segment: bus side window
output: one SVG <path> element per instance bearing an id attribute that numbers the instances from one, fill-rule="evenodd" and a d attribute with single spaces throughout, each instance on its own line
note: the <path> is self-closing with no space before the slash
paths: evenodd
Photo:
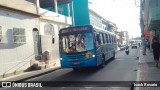
<path id="1" fill-rule="evenodd" d="M 100 32 L 100 45 L 103 44 L 102 32 L 101 34 Z"/>
<path id="2" fill-rule="evenodd" d="M 115 37 L 113 35 L 113 43 L 115 43 Z"/>
<path id="3" fill-rule="evenodd" d="M 110 43 L 110 35 L 108 33 L 108 43 Z"/>
<path id="4" fill-rule="evenodd" d="M 113 36 L 113 41 L 115 44 L 115 36 Z"/>
<path id="5" fill-rule="evenodd" d="M 114 40 L 116 41 L 114 41 L 116 44 L 117 38 L 116 40 L 116 35 Z"/>
<path id="6" fill-rule="evenodd" d="M 113 43 L 113 36 L 111 34 L 111 43 Z"/>
<path id="7" fill-rule="evenodd" d="M 94 41 L 96 44 L 97 41 L 96 32 L 94 32 Z"/>
<path id="8" fill-rule="evenodd" d="M 110 44 L 112 39 L 111 35 L 109 35 L 110 39 L 109 38 Z"/>
<path id="9" fill-rule="evenodd" d="M 106 34 L 106 42 L 109 43 L 108 40 L 108 34 Z"/>
<path id="10" fill-rule="evenodd" d="M 114 43 L 114 36 L 112 36 L 112 43 Z"/>
<path id="11" fill-rule="evenodd" d="M 100 39 L 99 34 L 96 34 L 96 45 L 100 45 Z"/>
<path id="12" fill-rule="evenodd" d="M 113 44 L 114 42 L 114 38 L 115 40 L 114 36 L 112 36 L 113 38 Z"/>
<path id="13" fill-rule="evenodd" d="M 103 32 L 103 44 L 107 43 L 106 42 L 105 34 Z"/>

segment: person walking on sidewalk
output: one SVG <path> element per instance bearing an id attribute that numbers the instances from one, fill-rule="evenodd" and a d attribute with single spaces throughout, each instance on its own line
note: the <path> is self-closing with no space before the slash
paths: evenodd
<path id="1" fill-rule="evenodd" d="M 156 63 L 156 67 L 158 67 L 159 59 L 160 49 L 160 45 L 157 38 L 155 37 L 154 37 L 152 45 L 153 53 L 154 59 Z"/>

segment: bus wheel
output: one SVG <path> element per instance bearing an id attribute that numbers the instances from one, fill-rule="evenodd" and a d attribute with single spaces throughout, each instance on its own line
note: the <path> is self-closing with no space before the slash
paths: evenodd
<path id="1" fill-rule="evenodd" d="M 112 58 L 113 61 L 115 58 L 115 51 Z"/>
<path id="2" fill-rule="evenodd" d="M 115 55 L 111 58 L 114 60 L 115 59 Z"/>
<path id="3" fill-rule="evenodd" d="M 77 68 L 73 68 L 74 71 L 77 71 L 79 69 Z"/>

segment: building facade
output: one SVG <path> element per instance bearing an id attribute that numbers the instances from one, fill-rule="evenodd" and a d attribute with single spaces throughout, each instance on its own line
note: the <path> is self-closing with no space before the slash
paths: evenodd
<path id="1" fill-rule="evenodd" d="M 124 45 L 129 44 L 129 35 L 127 31 L 122 31 L 117 33 L 119 33 L 120 40 L 119 38 L 118 42 L 119 40 L 119 45 Z"/>
<path id="2" fill-rule="evenodd" d="M 32 34 L 34 28 L 39 28 L 38 24 L 38 20 L 39 16 L 37 13 L 36 5 L 34 3 L 25 1 L 26 0 L 1 0 L 0 3 L 0 63 L 1 67 L 0 72 L 0 76 L 13 72 L 15 72 L 28 69 L 31 65 L 30 63 L 34 58 L 35 54 L 34 53 L 33 32 Z M 28 6 L 28 8 L 25 8 L 24 4 Z"/>
<path id="3" fill-rule="evenodd" d="M 39 4 L 39 14 L 41 17 L 39 19 L 40 30 L 39 31 L 41 38 L 41 52 L 38 56 L 42 57 L 41 58 L 41 61 L 43 61 L 46 63 L 47 67 L 51 67 L 55 65 L 60 65 L 59 62 L 60 62 L 59 59 L 59 30 L 62 28 L 67 27 L 71 25 L 72 25 L 72 18 L 70 17 L 71 3 L 69 0 L 63 1 L 65 0 L 52 0 L 48 1 L 44 0 L 40 0 Z M 47 62 L 45 62 L 46 60 Z"/>
<path id="4" fill-rule="evenodd" d="M 73 11 L 74 9 L 73 13 L 74 11 L 74 16 L 71 17 L 73 17 L 73 21 L 74 25 L 72 26 L 87 25 L 92 25 L 105 30 L 112 32 L 115 34 L 116 34 L 116 38 L 118 42 L 119 40 L 119 35 L 117 33 L 118 28 L 115 23 L 112 22 L 105 19 L 100 15 L 97 13 L 92 9 L 91 9 L 89 5 L 91 4 L 87 1 L 89 0 L 72 0 L 73 2 L 73 9 L 74 7 Z M 82 8 L 83 6 L 83 10 Z"/>
<path id="5" fill-rule="evenodd" d="M 36 63 L 43 62 L 45 65 L 45 67 L 51 67 L 56 64 L 57 65 L 59 65 L 59 51 L 58 47 L 59 43 L 58 38 L 59 29 L 65 27 L 72 25 L 72 19 L 70 16 L 70 10 L 71 8 L 69 4 L 71 0 L 50 0 L 52 4 L 46 4 L 49 3 L 44 0 L 1 0 L 0 3 L 0 65 L 3 66 L 0 70 L 0 76 L 2 77 L 12 73 L 15 74 L 20 71 L 24 71 L 30 69 L 30 67 Z M 54 9 L 50 10 L 47 9 L 51 7 Z M 65 10 L 59 9 L 64 5 L 63 9 Z"/>
<path id="6" fill-rule="evenodd" d="M 141 9 L 140 15 L 141 19 L 140 17 L 140 22 L 142 37 L 143 40 L 144 38 L 144 41 L 147 40 L 150 42 L 151 45 L 153 37 L 158 37 L 160 41 L 160 1 L 158 0 L 141 0 L 141 7 L 140 11 Z"/>

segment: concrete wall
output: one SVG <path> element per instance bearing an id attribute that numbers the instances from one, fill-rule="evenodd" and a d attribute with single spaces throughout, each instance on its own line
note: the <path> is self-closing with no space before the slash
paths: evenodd
<path id="1" fill-rule="evenodd" d="M 60 62 L 59 59 L 59 30 L 62 28 L 67 27 L 72 24 L 72 22 L 71 17 L 67 17 L 63 15 L 58 14 L 54 12 L 48 11 L 44 9 L 40 8 L 39 11 L 40 9 L 40 15 L 42 15 L 42 17 L 40 19 L 40 33 L 41 37 L 42 49 L 42 53 L 43 55 L 45 51 L 48 51 L 49 53 L 49 58 L 48 62 L 50 66 L 48 67 L 51 67 L 56 63 L 58 66 Z M 47 35 L 45 32 L 45 28 L 44 28 L 46 24 L 48 24 L 52 25 L 54 29 L 53 32 L 54 34 Z M 52 38 L 56 39 L 54 41 L 56 42 L 52 43 Z M 43 57 L 42 59 L 44 59 Z"/>
<path id="2" fill-rule="evenodd" d="M 33 57 L 34 59 L 34 47 L 33 42 L 32 29 L 36 27 L 38 27 L 37 22 L 38 21 L 36 17 L 26 15 L 18 12 L 14 12 L 6 9 L 7 10 L 3 9 L 0 8 L 0 25 L 2 28 L 3 37 L 5 38 L 4 43 L 0 43 L 0 67 L 1 65 L 0 71 L 0 75 L 4 74 L 3 73 L 11 68 L 12 68 L 8 73 L 12 72 L 17 68 L 21 66 L 27 62 L 27 61 L 32 59 Z M 25 30 L 26 39 L 26 43 L 20 44 L 14 43 L 13 40 L 13 27 L 20 28 L 24 28 Z M 23 68 L 20 69 L 25 69 L 29 67 L 30 65 L 30 63 L 26 64 Z M 16 66 L 13 68 L 11 67 Z M 20 63 L 22 64 L 19 64 Z"/>
<path id="3" fill-rule="evenodd" d="M 65 16 L 60 14 L 58 14 L 54 12 L 49 11 L 45 9 L 39 8 L 39 13 L 41 17 L 39 18 L 46 20 L 50 20 L 51 21 L 60 23 L 70 25 L 72 24 L 72 20 L 71 19 L 73 18 Z"/>
<path id="4" fill-rule="evenodd" d="M 90 24 L 96 26 L 100 28 L 104 28 L 101 26 L 103 25 L 102 22 L 102 18 L 97 15 L 94 13 L 90 11 L 89 12 Z"/>
<path id="5" fill-rule="evenodd" d="M 68 26 L 67 24 L 62 24 L 54 22 L 47 20 L 42 20 L 44 19 L 40 20 L 40 32 L 41 36 L 42 48 L 42 53 L 43 55 L 45 51 L 48 51 L 49 53 L 49 58 L 48 62 L 49 60 L 49 65 L 52 66 L 56 63 L 58 66 L 59 62 L 59 36 L 58 36 L 60 28 L 62 28 Z M 53 25 L 54 29 L 54 35 L 46 35 L 44 31 L 45 31 L 44 28 L 44 27 L 46 24 L 50 24 Z M 52 43 L 52 38 L 54 38 L 54 43 Z"/>
<path id="6" fill-rule="evenodd" d="M 2 8 L 0 8 L 0 25 L 2 28 L 2 34 L 4 39 L 3 42 L 0 42 L 0 67 L 1 65 L 0 72 L 0 76 L 4 74 L 7 71 L 6 75 L 7 73 L 12 73 L 16 70 L 21 71 L 19 70 L 24 70 L 31 66 L 30 65 L 30 60 L 34 60 L 35 56 L 34 47 L 33 32 L 33 28 L 37 28 L 38 29 L 41 36 L 42 52 L 49 51 L 50 59 L 49 63 L 51 64 L 51 65 L 55 63 L 59 63 L 59 44 L 58 33 L 60 28 L 68 26 L 72 24 L 72 22 L 71 17 L 67 17 L 63 15 L 54 13 L 40 8 L 39 10 L 41 17 L 35 16 L 36 15 L 33 16 L 27 13 L 20 12 Z M 36 8 L 34 3 L 28 2 L 25 0 L 0 0 L 0 5 L 3 6 L 12 8 L 27 12 L 34 14 L 37 14 Z M 21 28 L 25 29 L 26 41 L 25 43 L 14 43 L 13 38 L 13 30 L 14 26 L 16 28 Z M 54 30 L 55 34 L 53 35 L 45 35 L 44 30 L 45 23 L 46 24 L 51 24 L 54 26 Z M 54 37 L 55 39 L 55 43 L 52 43 L 52 38 Z M 27 8 L 26 6 L 27 4 Z"/>
<path id="7" fill-rule="evenodd" d="M 74 22 L 75 26 L 90 24 L 89 12 L 88 1 L 89 0 L 71 0 L 73 1 L 73 5 L 74 15 L 72 15 L 74 18 Z"/>
<path id="8" fill-rule="evenodd" d="M 12 8 L 23 11 L 35 14 L 37 14 L 36 1 L 37 0 L 30 0 L 26 1 L 28 0 L 0 0 L 0 5 L 3 6 Z M 27 2 L 29 1 L 30 1 L 31 2 Z"/>

